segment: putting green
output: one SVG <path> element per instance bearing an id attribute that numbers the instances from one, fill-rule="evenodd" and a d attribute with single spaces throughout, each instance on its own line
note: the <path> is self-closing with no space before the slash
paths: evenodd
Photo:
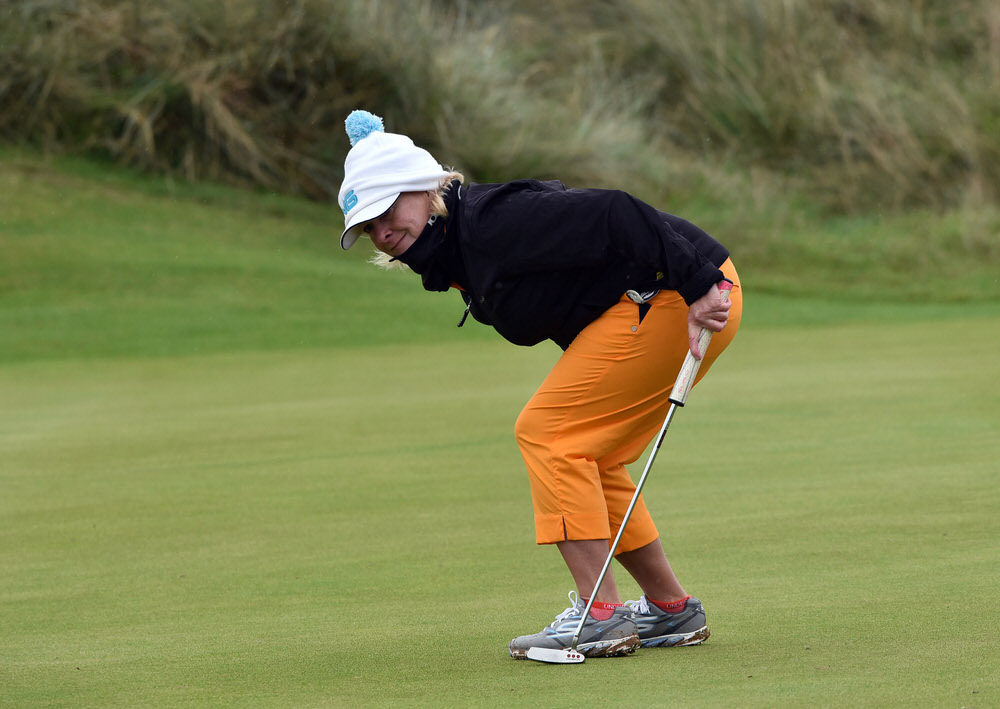
<path id="1" fill-rule="evenodd" d="M 670 555 L 688 589 L 705 600 L 714 635 L 705 645 L 560 668 L 510 660 L 505 653 L 511 635 L 536 631 L 564 607 L 570 580 L 553 549 L 534 547 L 527 484 L 512 436 L 512 421 L 557 354 L 554 348 L 516 349 L 496 341 L 141 358 L 11 363 L 0 369 L 0 628 L 0 703 L 12 706 L 576 706 L 589 704 L 700 706 L 991 706 L 999 703 L 996 569 L 1000 514 L 1000 317 L 792 328 L 746 328 L 675 420 L 645 493 Z"/>

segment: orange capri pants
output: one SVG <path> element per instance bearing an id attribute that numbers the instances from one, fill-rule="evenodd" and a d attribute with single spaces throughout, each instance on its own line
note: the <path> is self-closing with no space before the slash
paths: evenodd
<path id="1" fill-rule="evenodd" d="M 688 307 L 678 292 L 664 290 L 654 297 L 640 323 L 640 308 L 626 296 L 578 334 L 520 414 L 514 431 L 529 473 L 537 543 L 549 544 L 567 540 L 612 539 L 616 534 L 636 488 L 625 466 L 637 460 L 661 426 L 669 406 L 668 395 L 688 350 L 687 323 Z M 697 376 L 699 381 L 733 339 L 741 321 L 742 295 L 739 278 L 730 259 L 720 269 L 733 283 L 729 319 L 723 331 L 714 334 Z M 618 553 L 637 549 L 655 540 L 659 535 L 644 502 L 640 496 L 618 548 Z"/>

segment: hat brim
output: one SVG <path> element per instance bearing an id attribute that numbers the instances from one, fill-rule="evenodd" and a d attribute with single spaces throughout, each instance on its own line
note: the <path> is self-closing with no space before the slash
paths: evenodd
<path id="1" fill-rule="evenodd" d="M 397 193 L 376 201 L 351 215 L 345 226 L 341 239 L 341 246 L 344 251 L 351 248 L 362 234 L 362 228 L 365 223 L 380 216 L 390 209 L 399 196 Z"/>

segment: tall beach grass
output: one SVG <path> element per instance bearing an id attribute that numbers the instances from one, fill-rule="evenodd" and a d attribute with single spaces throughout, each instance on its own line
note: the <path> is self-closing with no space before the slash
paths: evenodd
<path id="1" fill-rule="evenodd" d="M 20 0 L 0 7 L 0 141 L 35 145 L 50 153 L 98 155 L 138 169 L 193 179 L 232 182 L 334 202 L 347 149 L 342 120 L 355 107 L 383 114 L 389 130 L 406 133 L 445 163 L 481 183 L 525 177 L 558 178 L 572 185 L 616 187 L 695 218 L 740 251 L 744 265 L 803 257 L 821 248 L 810 239 L 812 220 L 910 219 L 916 224 L 907 253 L 895 264 L 938 254 L 960 275 L 964 263 L 986 270 L 1000 263 L 1000 7 L 988 0 L 880 2 L 876 0 L 842 0 L 687 3 L 674 0 L 476 2 L 472 0 L 221 0 L 208 4 L 189 0 Z M 893 258 L 888 242 L 857 245 L 851 238 L 829 248 L 836 263 L 850 264 L 861 252 Z M 920 225 L 924 217 L 949 234 L 929 236 Z M 879 229 L 868 226 L 859 233 L 878 239 Z"/>
<path id="2" fill-rule="evenodd" d="M 788 181 L 825 205 L 846 211 L 920 204 L 953 206 L 996 199 L 1000 172 L 1000 7 L 987 0 L 885 3 L 869 0 L 679 2 L 643 0 L 533 3 L 529 2 L 295 0 L 281 3 L 250 0 L 137 2 L 133 0 L 21 0 L 0 11 L 0 135 L 9 140 L 30 140 L 54 150 L 97 150 L 131 165 L 200 177 L 232 177 L 328 199 L 334 194 L 346 145 L 340 126 L 345 113 L 359 105 L 385 115 L 391 128 L 406 133 L 482 181 L 535 174 L 603 184 L 627 181 L 655 190 L 692 179 L 691 172 L 754 168 L 759 177 Z"/>

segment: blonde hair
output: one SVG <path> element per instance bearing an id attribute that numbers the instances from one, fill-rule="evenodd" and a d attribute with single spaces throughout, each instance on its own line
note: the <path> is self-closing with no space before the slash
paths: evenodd
<path id="1" fill-rule="evenodd" d="M 456 171 L 452 171 L 446 176 L 442 178 L 437 189 L 428 191 L 430 202 L 430 215 L 444 218 L 449 215 L 445 205 L 444 196 L 450 188 L 453 181 L 464 182 L 464 176 Z M 408 266 L 400 261 L 375 248 L 369 262 L 383 269 L 391 269 L 408 270 Z"/>

